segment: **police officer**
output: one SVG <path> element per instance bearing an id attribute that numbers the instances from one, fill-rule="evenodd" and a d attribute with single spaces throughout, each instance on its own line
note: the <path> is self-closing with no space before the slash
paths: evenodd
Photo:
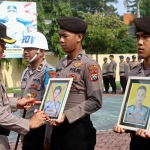
<path id="1" fill-rule="evenodd" d="M 23 97 L 25 97 L 27 93 L 31 93 L 36 100 L 42 101 L 46 87 L 50 78 L 56 77 L 56 73 L 54 67 L 47 63 L 44 57 L 44 51 L 48 49 L 48 45 L 47 41 L 45 37 L 42 33 L 38 32 L 31 32 L 27 34 L 26 34 L 22 42 L 21 47 L 24 48 L 24 58 L 25 60 L 29 65 L 25 70 L 23 73 L 21 82 L 22 96 Z M 45 125 L 44 125 L 39 128 L 31 131 L 27 133 L 24 137 L 23 144 L 23 150 L 42 150 L 44 149 L 43 145 L 45 132 Z M 26 118 L 29 119 L 33 116 L 34 112 L 35 109 L 39 109 L 39 105 L 35 105 L 30 109 L 28 110 L 26 114 Z"/>
<path id="2" fill-rule="evenodd" d="M 116 70 L 117 64 L 115 60 L 114 59 L 114 55 L 110 55 L 109 58 L 111 61 L 109 64 L 109 81 L 110 83 L 112 88 L 112 92 L 110 93 L 115 94 L 116 94 L 116 85 L 115 81 L 116 77 Z"/>
<path id="3" fill-rule="evenodd" d="M 130 71 L 134 66 L 138 65 L 139 63 L 140 62 L 136 61 L 136 55 L 132 55 L 132 61 L 130 61 L 129 66 Z"/>
<path id="4" fill-rule="evenodd" d="M 126 57 L 126 63 L 129 64 L 130 62 L 130 57 Z"/>
<path id="5" fill-rule="evenodd" d="M 107 57 L 104 57 L 103 61 L 104 61 L 103 65 L 102 66 L 102 73 L 103 81 L 105 89 L 106 90 L 102 93 L 110 93 L 108 92 L 109 88 L 109 73 L 108 68 L 109 70 L 109 64 L 107 62 Z"/>
<path id="6" fill-rule="evenodd" d="M 59 35 L 60 37 L 60 44 L 63 49 L 68 55 L 67 57 L 58 62 L 56 69 L 58 79 L 59 78 L 74 78 L 72 85 L 66 104 L 64 112 L 60 120 L 55 120 L 51 119 L 50 124 L 54 126 L 52 133 L 51 146 L 51 150 L 93 150 L 96 143 L 96 131 L 92 124 L 90 118 L 90 114 L 96 111 L 101 108 L 102 104 L 102 80 L 100 67 L 97 63 L 91 56 L 86 54 L 82 47 L 82 41 L 86 31 L 87 27 L 87 23 L 81 19 L 76 17 L 58 17 L 57 21 L 60 27 Z"/>
<path id="7" fill-rule="evenodd" d="M 120 60 L 119 65 L 119 69 L 120 83 L 123 90 L 122 91 L 120 94 L 124 94 L 126 87 L 127 82 L 126 78 L 128 74 L 129 70 L 129 66 L 127 64 L 124 60 L 124 56 L 122 55 L 119 56 Z"/>
<path id="8" fill-rule="evenodd" d="M 136 93 L 135 99 L 136 101 L 134 105 L 131 105 L 127 107 L 126 113 L 125 117 L 124 122 L 135 124 L 139 124 L 143 126 L 145 126 L 147 124 L 149 116 L 150 111 L 148 107 L 143 105 L 143 102 L 146 97 L 146 94 L 147 90 L 145 86 L 143 85 L 141 86 L 139 86 Z"/>
<path id="9" fill-rule="evenodd" d="M 129 76 L 137 76 L 146 77 L 150 77 L 150 16 L 146 17 L 138 18 L 135 18 L 133 21 L 135 26 L 136 42 L 137 47 L 138 51 L 138 56 L 139 54 L 140 58 L 144 60 L 144 61 L 133 68 L 132 69 L 129 73 Z M 146 132 L 144 129 L 140 129 L 135 132 L 131 132 L 131 139 L 130 146 L 130 150 L 146 150 L 150 149 L 150 132 Z M 120 125 L 115 125 L 114 127 L 114 131 L 121 133 L 127 132 L 128 131 L 124 129 L 119 126 Z"/>
<path id="10" fill-rule="evenodd" d="M 7 8 L 7 14 L 8 20 L 5 24 L 7 27 L 7 34 L 13 38 L 17 40 L 16 41 L 15 43 L 10 45 L 11 44 L 7 44 L 6 47 L 9 48 L 16 48 L 20 47 L 22 41 L 24 36 L 27 32 L 27 30 L 25 26 L 23 26 L 25 25 L 17 21 L 17 7 L 13 5 L 9 5 Z"/>
<path id="11" fill-rule="evenodd" d="M 31 128 L 33 129 L 43 125 L 46 119 L 46 115 L 42 112 L 38 113 L 35 115 L 29 120 L 23 119 L 24 118 L 19 118 L 12 114 L 11 112 L 16 110 L 18 108 L 23 109 L 26 104 L 31 102 L 34 99 L 29 99 L 23 98 L 18 100 L 16 99 L 11 99 L 9 102 L 9 99 L 6 93 L 6 89 L 0 80 L 0 150 L 8 150 L 9 148 L 8 140 L 7 136 L 9 135 L 10 131 L 11 130 L 12 130 L 21 134 L 25 134 L 30 131 L 28 130 Z M 7 43 L 11 44 L 15 43 L 15 40 L 11 38 L 6 35 L 6 26 L 0 23 L 0 54 L 1 56 L 6 48 L 5 45 Z"/>

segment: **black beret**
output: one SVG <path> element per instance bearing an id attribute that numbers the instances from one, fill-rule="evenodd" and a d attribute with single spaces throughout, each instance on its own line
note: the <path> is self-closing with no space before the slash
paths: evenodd
<path id="1" fill-rule="evenodd" d="M 60 27 L 60 29 L 64 29 L 71 32 L 76 33 L 82 33 L 86 31 L 87 27 L 87 23 L 83 20 L 79 18 L 75 17 L 71 17 L 65 16 L 63 17 L 59 17 L 58 16 L 57 21 Z"/>
<path id="2" fill-rule="evenodd" d="M 135 27 L 135 32 L 144 32 L 150 34 L 150 16 L 146 16 L 148 17 L 136 18 L 133 20 Z"/>
<path id="3" fill-rule="evenodd" d="M 136 55 L 132 55 L 132 58 L 136 58 Z"/>

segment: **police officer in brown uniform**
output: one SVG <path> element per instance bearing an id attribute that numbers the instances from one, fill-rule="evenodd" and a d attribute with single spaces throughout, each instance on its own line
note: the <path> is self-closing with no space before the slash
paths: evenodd
<path id="1" fill-rule="evenodd" d="M 104 59 L 104 62 L 102 66 L 102 73 L 103 81 L 105 89 L 106 90 L 102 93 L 110 93 L 108 92 L 109 88 L 109 73 L 108 68 L 109 70 L 109 64 L 107 62 L 107 57 L 104 57 L 103 61 Z"/>
<path id="2" fill-rule="evenodd" d="M 22 96 L 23 97 L 25 97 L 27 93 L 31 93 L 35 99 L 39 100 L 37 101 L 42 101 L 46 87 L 50 78 L 56 77 L 56 72 L 54 67 L 47 63 L 45 59 L 44 58 L 44 51 L 48 49 L 48 45 L 47 41 L 45 37 L 42 33 L 38 32 L 30 32 L 24 36 L 24 40 L 22 42 L 21 47 L 24 48 L 24 58 L 29 65 L 25 70 L 23 73 L 21 82 Z M 24 136 L 23 145 L 23 150 L 42 150 L 44 149 L 43 142 L 44 144 L 45 129 L 45 125 L 44 125 L 39 128 L 32 130 L 29 132 Z M 34 112 L 35 109 L 39 109 L 40 105 L 35 105 L 30 109 L 28 110 L 26 114 L 26 118 L 29 119 L 33 116 Z"/>
<path id="3" fill-rule="evenodd" d="M 124 61 L 124 56 L 122 55 L 119 56 L 120 60 L 119 65 L 119 69 L 120 83 L 123 90 L 122 91 L 120 94 L 124 94 L 126 87 L 127 82 L 126 78 L 129 72 L 129 68 L 128 64 Z"/>
<path id="4" fill-rule="evenodd" d="M 116 77 L 116 70 L 117 64 L 115 60 L 114 61 L 114 56 L 112 55 L 110 55 L 109 58 L 111 61 L 109 64 L 109 81 L 111 85 L 112 89 L 112 93 L 111 91 L 112 94 L 116 94 L 116 85 L 115 81 Z"/>
<path id="5" fill-rule="evenodd" d="M 67 100 L 64 112 L 60 120 L 55 120 L 51 119 L 50 124 L 54 126 L 53 129 L 51 143 L 51 150 L 93 150 L 96 143 L 96 131 L 92 124 L 90 118 L 90 114 L 96 111 L 101 108 L 102 104 L 102 80 L 100 67 L 94 59 L 91 56 L 86 54 L 82 47 L 82 41 L 86 31 L 87 27 L 87 23 L 81 19 L 76 17 L 58 17 L 57 21 L 60 27 L 59 35 L 60 37 L 60 43 L 63 49 L 68 55 L 67 57 L 62 60 L 58 62 L 56 69 L 58 79 L 59 78 L 73 78 L 74 80 Z"/>
<path id="6" fill-rule="evenodd" d="M 136 59 L 136 55 L 133 55 L 132 58 L 132 62 L 131 60 L 129 64 L 130 70 L 135 66 L 139 64 L 138 60 L 137 62 Z"/>
<path id="7" fill-rule="evenodd" d="M 46 115 L 42 112 L 38 113 L 35 115 L 29 120 L 23 119 L 24 118 L 19 118 L 14 115 L 10 112 L 15 111 L 16 111 L 17 108 L 24 109 L 23 105 L 24 106 L 28 103 L 29 103 L 34 99 L 29 99 L 23 98 L 18 100 L 16 99 L 9 99 L 6 93 L 6 89 L 2 83 L 0 81 L 0 150 L 7 150 L 9 149 L 9 145 L 7 137 L 9 135 L 10 131 L 11 130 L 12 130 L 21 134 L 25 134 L 24 135 L 28 132 L 29 132 L 30 128 L 36 128 L 44 124 Z M 11 44 L 15 43 L 15 40 L 11 38 L 6 35 L 6 26 L 0 23 L 0 55 L 2 56 L 5 49 L 6 49 L 5 44 L 7 43 Z"/>
<path id="8" fill-rule="evenodd" d="M 146 77 L 150 77 L 150 16 L 146 17 L 138 18 L 135 18 L 133 21 L 135 26 L 136 42 L 137 47 L 138 51 L 138 56 L 139 54 L 140 58 L 144 60 L 144 61 L 133 68 L 132 69 L 129 73 L 129 76 L 137 76 Z M 131 139 L 130 146 L 130 150 L 149 150 L 150 148 L 150 132 L 146 132 L 144 129 L 140 129 L 135 132 L 131 132 Z M 118 125 L 115 125 L 114 127 L 114 131 L 121 133 L 127 132 L 128 131 L 122 128 Z"/>

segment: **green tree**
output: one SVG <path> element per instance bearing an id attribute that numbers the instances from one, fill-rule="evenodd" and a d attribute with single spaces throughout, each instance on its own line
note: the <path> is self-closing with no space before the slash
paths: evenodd
<path id="1" fill-rule="evenodd" d="M 141 16 L 149 16 L 150 14 L 150 1 L 148 0 L 141 0 L 140 7 Z"/>
<path id="2" fill-rule="evenodd" d="M 72 13 L 70 7 L 70 0 L 51 0 L 50 9 L 51 10 L 52 10 L 49 16 L 50 20 L 51 20 L 50 29 L 50 30 L 47 36 L 48 37 L 49 47 L 50 51 L 54 53 L 54 55 L 60 57 L 58 58 L 62 58 L 64 55 L 65 54 L 62 49 L 59 43 L 59 34 L 58 36 L 59 27 L 57 23 L 56 18 L 60 16 L 72 16 Z"/>
<path id="3" fill-rule="evenodd" d="M 71 1 L 71 8 L 74 16 L 77 16 L 77 12 L 80 11 L 82 11 L 86 13 L 90 13 L 94 14 L 96 12 L 101 12 L 106 14 L 110 13 L 108 14 L 116 14 L 115 10 L 116 12 L 116 10 L 113 5 L 110 5 L 110 3 L 116 3 L 119 1 L 117 0 L 74 0 L 76 1 L 72 0 Z"/>
<path id="4" fill-rule="evenodd" d="M 124 0 L 124 4 L 128 11 L 129 12 L 136 14 L 137 14 L 138 19 L 140 16 L 140 0 Z"/>
<path id="5" fill-rule="evenodd" d="M 126 53 L 132 51 L 132 53 L 135 49 L 135 46 L 133 46 L 133 42 L 135 45 L 134 39 L 132 39 L 128 33 L 128 26 L 123 23 L 119 18 L 112 15 L 108 15 L 104 16 L 100 13 L 90 14 L 89 12 L 88 14 L 81 12 L 79 12 L 79 15 L 83 18 L 84 18 L 87 23 L 88 23 L 88 27 L 87 31 L 83 45 L 85 46 L 82 46 L 86 49 L 87 53 L 93 54 L 106 53 Z"/>

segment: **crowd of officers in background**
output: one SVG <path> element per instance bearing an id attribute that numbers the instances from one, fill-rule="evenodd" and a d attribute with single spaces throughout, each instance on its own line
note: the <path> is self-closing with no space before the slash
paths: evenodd
<path id="1" fill-rule="evenodd" d="M 108 61 L 107 57 L 104 57 L 103 60 L 104 62 L 102 66 L 102 71 L 103 81 L 104 87 L 105 89 L 103 93 L 109 93 L 109 84 L 111 85 L 112 89 L 111 94 L 116 94 L 116 73 L 117 63 L 114 59 L 114 55 L 109 55 L 110 63 L 108 63 Z M 137 65 L 142 62 L 142 58 L 141 60 L 138 56 L 138 62 L 136 59 L 136 55 L 134 55 L 132 56 L 132 60 L 130 60 L 130 57 L 126 57 L 126 62 L 124 57 L 125 56 L 121 55 L 120 54 L 119 59 L 120 57 L 119 68 L 120 84 L 122 88 L 122 91 L 118 94 L 124 94 L 126 87 L 128 74 L 131 69 Z"/>

